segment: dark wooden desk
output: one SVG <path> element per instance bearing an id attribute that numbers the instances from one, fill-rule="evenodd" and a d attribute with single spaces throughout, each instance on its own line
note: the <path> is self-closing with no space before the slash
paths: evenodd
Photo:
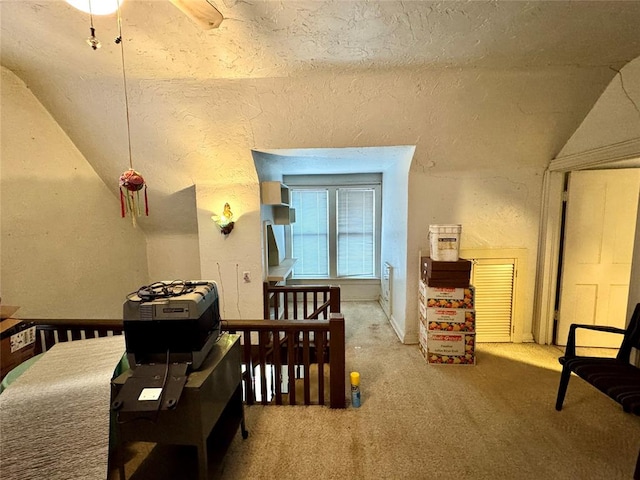
<path id="1" fill-rule="evenodd" d="M 218 421 L 229 421 L 229 415 L 236 421 L 235 428 L 240 425 L 243 438 L 247 438 L 248 433 L 245 427 L 242 398 L 240 335 L 224 333 L 220 338 L 198 371 L 190 373 L 183 391 L 175 409 L 159 411 L 154 422 L 144 419 L 130 419 L 125 422 L 119 421 L 116 413 L 113 427 L 115 446 L 120 453 L 125 442 L 140 441 L 180 445 L 192 445 L 197 446 L 199 479 L 204 480 L 208 479 L 208 462 L 207 439 Z M 112 399 L 113 401 L 126 381 L 133 373 L 129 370 L 112 381 Z M 125 480 L 124 462 L 119 453 L 120 478 Z M 221 418 L 224 411 L 225 418 Z"/>

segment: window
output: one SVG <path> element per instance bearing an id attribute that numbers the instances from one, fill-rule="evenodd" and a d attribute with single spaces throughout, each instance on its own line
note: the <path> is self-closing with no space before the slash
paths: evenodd
<path id="1" fill-rule="evenodd" d="M 292 207 L 296 209 L 296 221 L 292 226 L 292 247 L 293 257 L 298 259 L 294 267 L 294 276 L 305 278 L 323 278 L 329 276 L 329 239 L 328 216 L 328 190 L 302 190 L 292 189 L 291 194 Z"/>
<path id="2" fill-rule="evenodd" d="M 291 197 L 291 205 L 296 211 L 296 222 L 292 225 L 287 239 L 292 256 L 297 259 L 293 272 L 293 279 L 346 278 L 379 278 L 380 198 L 381 175 L 377 175 L 288 176 L 284 179 L 290 189 Z"/>
<path id="3" fill-rule="evenodd" d="M 375 210 L 374 206 L 375 192 L 373 188 L 337 188 L 337 271 L 338 277 L 372 277 L 375 273 Z"/>

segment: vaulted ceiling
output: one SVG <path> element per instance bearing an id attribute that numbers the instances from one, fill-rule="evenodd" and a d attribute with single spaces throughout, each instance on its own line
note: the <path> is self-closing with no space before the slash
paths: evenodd
<path id="1" fill-rule="evenodd" d="M 640 55 L 640 1 L 356 1 L 310 0 L 302 1 L 210 0 L 225 18 L 218 29 L 203 30 L 168 0 L 143 1 L 125 0 L 121 9 L 123 46 L 114 43 L 119 33 L 116 16 L 92 17 L 96 35 L 103 47 L 94 51 L 86 44 L 91 18 L 60 0 L 0 0 L 1 42 L 0 63 L 21 78 L 62 127 L 105 182 L 117 189 L 116 177 L 129 165 L 126 144 L 123 84 L 123 57 L 130 94 L 134 148 L 153 152 L 153 161 L 144 167 L 148 182 L 169 199 L 199 182 L 216 183 L 213 174 L 202 173 L 207 162 L 191 162 L 193 142 L 207 143 L 207 136 L 225 136 L 224 143 L 233 144 L 235 134 L 217 125 L 196 139 L 190 133 L 194 128 L 207 129 L 206 109 L 194 112 L 188 107 L 203 98 L 216 104 L 216 116 L 239 97 L 233 90 L 253 89 L 258 81 L 281 78 L 306 79 L 334 72 L 356 74 L 395 70 L 446 69 L 538 69 L 573 66 L 580 70 L 611 68 L 611 79 L 624 64 Z M 248 100 L 240 108 L 243 115 L 250 118 L 257 107 Z M 166 112 L 182 118 L 183 122 L 161 121 Z M 241 178 L 255 177 L 255 172 L 238 172 Z"/>

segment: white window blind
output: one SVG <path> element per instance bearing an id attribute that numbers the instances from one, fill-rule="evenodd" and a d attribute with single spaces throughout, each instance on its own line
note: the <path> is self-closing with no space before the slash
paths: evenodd
<path id="1" fill-rule="evenodd" d="M 337 272 L 339 277 L 373 277 L 375 272 L 375 191 L 370 188 L 337 188 Z"/>
<path id="2" fill-rule="evenodd" d="M 328 203 L 329 197 L 327 189 L 306 189 L 304 190 L 291 190 L 291 199 L 292 207 L 296 209 L 296 221 L 291 228 L 293 257 L 297 259 L 293 273 L 296 278 L 321 278 L 329 276 L 329 214 Z"/>
<path id="3" fill-rule="evenodd" d="M 286 175 L 282 180 L 288 185 L 291 196 L 291 206 L 296 211 L 296 222 L 286 227 L 286 254 L 297 259 L 293 271 L 293 279 L 307 280 L 318 279 L 375 279 L 380 277 L 381 195 L 382 175 L 377 173 L 366 174 L 310 175 Z"/>

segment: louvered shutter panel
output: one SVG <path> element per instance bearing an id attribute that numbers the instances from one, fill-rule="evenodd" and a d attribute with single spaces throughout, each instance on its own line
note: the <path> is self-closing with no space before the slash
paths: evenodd
<path id="1" fill-rule="evenodd" d="M 514 288 L 515 259 L 475 259 L 472 271 L 471 283 L 475 288 L 475 299 L 477 342 L 512 342 L 512 323 Z"/>

